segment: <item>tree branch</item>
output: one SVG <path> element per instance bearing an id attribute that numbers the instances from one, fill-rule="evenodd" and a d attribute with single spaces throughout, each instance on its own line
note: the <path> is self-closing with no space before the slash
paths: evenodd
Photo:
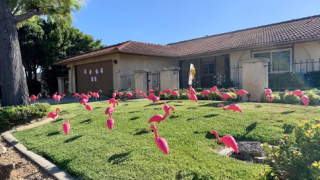
<path id="1" fill-rule="evenodd" d="M 12 14 L 15 15 L 20 9 L 20 5 L 19 3 L 15 9 Z"/>
<path id="2" fill-rule="evenodd" d="M 15 16 L 16 22 L 17 23 L 28 19 L 36 15 L 39 15 L 40 13 L 39 9 L 35 9 L 31 10 L 26 13 L 19 15 Z"/>

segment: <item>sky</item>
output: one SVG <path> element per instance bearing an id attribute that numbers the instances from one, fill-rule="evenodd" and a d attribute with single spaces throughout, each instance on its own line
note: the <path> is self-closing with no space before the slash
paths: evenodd
<path id="1" fill-rule="evenodd" d="M 284 21 L 320 14 L 320 0 L 88 0 L 80 12 L 74 14 L 75 19 L 72 25 L 86 33 L 91 35 L 96 39 L 102 39 L 103 45 L 110 45 L 119 43 L 130 40 L 164 45 L 170 43 L 176 42 L 222 33 Z"/>

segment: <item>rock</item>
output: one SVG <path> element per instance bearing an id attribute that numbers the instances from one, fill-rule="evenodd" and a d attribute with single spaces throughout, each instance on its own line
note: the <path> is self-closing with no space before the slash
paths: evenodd
<path id="1" fill-rule="evenodd" d="M 240 141 L 242 142 L 237 142 L 238 146 L 239 154 L 244 155 L 242 156 L 247 156 L 260 157 L 264 157 L 265 155 L 264 149 L 261 144 L 260 142 L 252 141 Z"/>
<path id="2" fill-rule="evenodd" d="M 255 163 L 259 163 L 264 164 L 266 161 L 267 157 L 255 157 L 254 160 Z"/>
<path id="3" fill-rule="evenodd" d="M 219 154 L 225 156 L 229 156 L 233 153 L 233 149 L 231 148 L 225 148 L 218 152 Z"/>
<path id="4" fill-rule="evenodd" d="M 0 155 L 1 155 L 7 152 L 7 150 L 4 146 L 0 144 Z"/>

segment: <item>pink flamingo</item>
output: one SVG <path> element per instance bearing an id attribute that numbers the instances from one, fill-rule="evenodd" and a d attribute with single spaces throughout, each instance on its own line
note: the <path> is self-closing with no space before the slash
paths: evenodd
<path id="1" fill-rule="evenodd" d="M 306 95 L 302 95 L 301 100 L 304 104 L 307 108 L 309 104 L 309 99 Z"/>
<path id="2" fill-rule="evenodd" d="M 268 96 L 268 101 L 272 103 L 272 102 L 274 99 L 274 98 L 273 94 L 269 95 Z"/>
<path id="3" fill-rule="evenodd" d="M 58 115 L 58 110 L 60 113 L 61 109 L 60 108 L 56 108 L 56 111 L 54 112 L 50 112 L 47 116 L 47 118 L 50 118 L 55 119 Z"/>
<path id="4" fill-rule="evenodd" d="M 190 94 L 196 95 L 196 93 L 194 89 L 194 88 L 191 87 L 193 86 L 190 86 L 189 91 Z"/>
<path id="5" fill-rule="evenodd" d="M 217 86 L 213 86 L 210 90 L 210 92 L 215 93 L 217 90 L 218 92 L 218 90 Z"/>
<path id="6" fill-rule="evenodd" d="M 228 91 L 233 90 L 233 92 L 237 95 L 241 97 L 241 99 L 243 99 L 243 95 L 246 94 L 248 94 L 248 92 L 242 89 L 241 89 L 237 91 L 236 91 L 232 88 L 227 89 L 230 90 Z"/>
<path id="7" fill-rule="evenodd" d="M 58 94 L 55 98 L 55 101 L 59 103 L 58 104 L 60 103 L 61 96 L 59 95 Z"/>
<path id="8" fill-rule="evenodd" d="M 197 97 L 195 94 L 192 94 L 188 96 L 189 98 L 190 99 L 196 102 L 198 102 Z"/>
<path id="9" fill-rule="evenodd" d="M 179 93 L 175 90 L 172 90 L 171 93 L 171 95 L 179 97 Z"/>
<path id="10" fill-rule="evenodd" d="M 122 92 L 119 92 L 116 88 L 115 90 L 116 94 L 120 96 L 121 97 L 122 96 Z"/>
<path id="11" fill-rule="evenodd" d="M 95 92 L 91 94 L 96 98 L 96 102 L 98 97 L 99 99 L 99 93 L 103 92 L 101 91 L 103 90 L 99 90 L 97 93 Z"/>
<path id="12" fill-rule="evenodd" d="M 224 93 L 222 96 L 218 90 L 218 94 L 220 98 L 224 99 L 224 101 L 227 101 L 227 99 L 233 99 L 233 96 L 228 93 Z"/>
<path id="13" fill-rule="evenodd" d="M 78 101 L 78 97 L 81 96 L 77 93 L 76 93 L 72 96 L 75 97 L 75 101 Z"/>
<path id="14" fill-rule="evenodd" d="M 108 117 L 110 118 L 106 121 L 107 126 L 111 131 L 113 129 L 114 121 L 112 117 Z"/>
<path id="15" fill-rule="evenodd" d="M 171 108 L 167 106 L 167 105 L 164 101 L 164 106 L 165 116 L 163 116 L 159 114 L 157 114 L 153 116 L 149 119 L 148 123 L 155 122 L 157 122 L 159 125 L 161 122 L 161 121 L 165 120 L 169 114 L 169 111 L 170 109 L 174 111 L 174 109 L 172 106 Z"/>
<path id="16" fill-rule="evenodd" d="M 164 93 L 163 92 L 159 92 L 158 96 L 156 96 L 152 99 L 153 103 L 155 103 L 159 101 L 160 100 L 160 96 Z"/>
<path id="17" fill-rule="evenodd" d="M 205 90 L 201 92 L 200 95 L 203 95 L 207 96 L 207 99 L 208 97 L 211 92 L 212 91 L 206 90 Z"/>
<path id="18" fill-rule="evenodd" d="M 111 118 L 111 115 L 112 113 L 115 109 L 115 104 L 116 104 L 114 101 L 113 106 L 108 107 L 105 111 L 105 114 L 110 116 L 108 117 Z"/>
<path id="19" fill-rule="evenodd" d="M 272 90 L 270 89 L 265 89 L 264 91 L 266 95 L 272 94 Z"/>
<path id="20" fill-rule="evenodd" d="M 33 95 L 30 96 L 30 100 L 34 101 L 34 102 L 42 96 L 40 92 L 37 96 Z"/>
<path id="21" fill-rule="evenodd" d="M 164 102 L 164 107 L 163 108 L 165 112 L 169 115 L 170 115 L 170 108 L 173 112 L 174 114 L 175 112 L 175 108 L 166 104 L 166 102 Z"/>
<path id="22" fill-rule="evenodd" d="M 228 105 L 230 106 L 226 108 L 223 104 L 220 103 L 218 106 L 221 107 L 223 107 L 224 110 L 232 110 L 233 112 L 240 111 L 238 112 L 242 113 L 242 111 L 240 107 L 236 104 L 234 104 Z"/>
<path id="23" fill-rule="evenodd" d="M 218 142 L 223 142 L 228 148 L 232 148 L 236 153 L 239 153 L 238 148 L 238 146 L 235 140 L 232 136 L 228 135 L 222 137 L 224 138 L 221 139 L 219 138 L 218 133 L 214 130 L 210 133 L 215 134 L 216 138 L 217 138 Z"/>
<path id="24" fill-rule="evenodd" d="M 147 92 L 150 94 L 154 93 L 155 91 L 153 89 L 149 89 Z"/>
<path id="25" fill-rule="evenodd" d="M 70 129 L 70 125 L 69 120 L 66 120 L 66 123 L 63 124 L 63 129 L 66 135 L 68 135 Z"/>
<path id="26" fill-rule="evenodd" d="M 46 94 L 46 97 L 49 98 L 50 98 L 50 95 Z"/>
<path id="27" fill-rule="evenodd" d="M 127 97 L 129 100 L 132 96 L 133 97 L 134 94 L 138 92 L 136 91 L 135 90 L 132 94 L 131 92 L 125 94 L 124 97 Z"/>
<path id="28" fill-rule="evenodd" d="M 87 99 L 83 99 L 80 101 L 80 105 L 81 104 L 85 105 L 88 101 Z"/>
<path id="29" fill-rule="evenodd" d="M 89 104 L 85 104 L 85 106 L 86 110 L 91 111 L 92 110 L 92 106 Z"/>
<path id="30" fill-rule="evenodd" d="M 298 90 L 294 90 L 292 93 L 288 90 L 284 91 L 290 95 L 302 96 L 303 94 L 303 92 L 301 90 L 297 89 Z"/>
<path id="31" fill-rule="evenodd" d="M 169 147 L 165 139 L 163 138 L 159 138 L 158 135 L 156 127 L 153 123 L 151 126 L 152 131 L 153 130 L 154 131 L 157 148 L 158 147 L 164 154 L 168 155 L 169 153 Z"/>
<path id="32" fill-rule="evenodd" d="M 87 99 L 88 101 L 88 96 L 82 93 L 79 97 L 81 99 Z"/>
<path id="33" fill-rule="evenodd" d="M 153 94 L 149 94 L 147 97 L 147 99 L 148 99 L 152 101 L 153 99 L 153 98 L 157 97 Z"/>
<path id="34" fill-rule="evenodd" d="M 165 94 L 171 93 L 171 89 L 169 88 L 166 89 L 162 92 Z"/>

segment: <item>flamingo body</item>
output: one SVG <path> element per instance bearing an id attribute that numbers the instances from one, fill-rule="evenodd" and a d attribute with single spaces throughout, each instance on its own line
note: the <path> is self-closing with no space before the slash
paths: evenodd
<path id="1" fill-rule="evenodd" d="M 274 96 L 272 95 L 268 95 L 268 101 L 271 102 L 274 100 Z"/>
<path id="2" fill-rule="evenodd" d="M 211 92 L 209 90 L 205 90 L 201 92 L 200 95 L 204 95 L 208 96 Z"/>
<path id="3" fill-rule="evenodd" d="M 90 104 L 86 104 L 85 107 L 88 111 L 91 111 L 92 110 L 92 106 Z"/>
<path id="4" fill-rule="evenodd" d="M 152 130 L 154 130 L 156 144 L 159 149 L 165 154 L 168 155 L 169 153 L 169 147 L 165 139 L 163 138 L 159 138 L 158 135 L 157 130 L 154 124 L 152 124 L 151 127 Z"/>
<path id="5" fill-rule="evenodd" d="M 226 108 L 223 104 L 220 103 L 218 106 L 221 107 L 223 107 L 224 110 L 232 110 L 233 112 L 240 111 L 238 112 L 242 113 L 242 111 L 240 107 L 236 104 L 234 104 L 228 105 L 230 106 Z"/>
<path id="6" fill-rule="evenodd" d="M 190 99 L 196 102 L 198 101 L 197 98 L 198 97 L 194 94 L 192 94 L 189 96 L 189 100 Z"/>
<path id="7" fill-rule="evenodd" d="M 228 148 L 232 148 L 236 153 L 239 153 L 238 148 L 238 146 L 235 140 L 232 136 L 227 135 L 225 136 L 221 139 L 219 137 L 216 131 L 215 132 L 214 130 L 210 133 L 215 134 L 216 137 L 219 142 L 223 142 Z"/>
<path id="8" fill-rule="evenodd" d="M 80 104 L 84 104 L 85 105 L 88 101 L 88 99 L 82 99 L 80 102 Z"/>
<path id="9" fill-rule="evenodd" d="M 78 97 L 81 96 L 77 93 L 76 93 L 72 96 L 74 97 Z"/>
<path id="10" fill-rule="evenodd" d="M 156 123 L 160 124 L 162 120 L 165 120 L 167 116 L 163 116 L 159 114 L 157 114 L 153 116 L 149 119 L 148 123 L 154 122 L 158 122 Z"/>
<path id="11" fill-rule="evenodd" d="M 270 89 L 265 89 L 264 91 L 266 95 L 272 94 L 272 90 Z"/>
<path id="12" fill-rule="evenodd" d="M 56 108 L 56 111 L 54 112 L 50 112 L 47 116 L 47 118 L 50 118 L 55 119 L 58 115 L 58 110 L 60 113 L 61 109 L 60 108 Z"/>
<path id="13" fill-rule="evenodd" d="M 66 135 L 68 135 L 70 129 L 70 125 L 69 120 L 66 120 L 66 123 L 63 124 L 63 129 Z"/>
<path id="14" fill-rule="evenodd" d="M 173 90 L 172 92 L 171 90 L 171 95 L 175 96 L 179 96 L 179 93 L 178 92 Z"/>
<path id="15" fill-rule="evenodd" d="M 106 123 L 108 128 L 111 130 L 113 129 L 114 121 L 111 117 L 107 120 L 107 122 Z"/>
<path id="16" fill-rule="evenodd" d="M 233 99 L 233 96 L 228 93 L 224 93 L 224 94 L 219 96 L 223 99 L 224 99 L 225 102 L 227 99 Z"/>
<path id="17" fill-rule="evenodd" d="M 307 107 L 309 104 L 309 99 L 306 95 L 302 95 L 301 99 L 305 106 Z"/>

